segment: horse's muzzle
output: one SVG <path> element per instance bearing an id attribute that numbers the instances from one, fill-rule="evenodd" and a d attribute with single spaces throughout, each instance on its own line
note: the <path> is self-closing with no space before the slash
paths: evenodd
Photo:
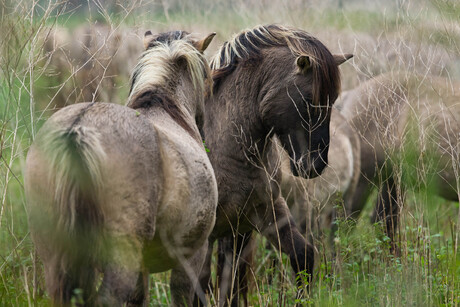
<path id="1" fill-rule="evenodd" d="M 304 157 L 295 163 L 291 159 L 291 170 L 294 176 L 302 177 L 308 179 L 314 178 L 320 175 L 326 167 L 328 163 L 328 152 L 327 148 L 319 152 L 314 152 Z"/>

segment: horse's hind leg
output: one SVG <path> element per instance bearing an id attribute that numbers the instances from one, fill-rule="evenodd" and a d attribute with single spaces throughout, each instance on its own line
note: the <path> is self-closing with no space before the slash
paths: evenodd
<path id="1" fill-rule="evenodd" d="M 263 235 L 266 236 L 275 247 L 280 248 L 283 253 L 289 255 L 292 268 L 295 271 L 296 275 L 306 273 L 308 283 L 310 283 L 313 271 L 314 261 L 314 254 L 313 245 L 307 244 L 305 239 L 301 234 L 296 226 L 284 199 L 280 197 L 273 203 L 274 213 L 274 218 L 271 214 L 272 220 L 266 220 L 264 226 L 261 230 Z M 297 282 L 298 286 L 302 286 L 305 280 L 302 276 L 298 276 Z"/>
<path id="2" fill-rule="evenodd" d="M 346 199 L 345 203 L 346 217 L 347 219 L 351 219 L 354 223 L 356 221 L 365 205 L 371 191 L 371 184 L 368 178 L 362 174 L 361 174 L 359 179 L 355 190 L 352 196 Z"/>
<path id="3" fill-rule="evenodd" d="M 213 289 L 212 290 L 211 275 L 212 256 L 214 240 L 209 239 L 206 243 L 208 246 L 203 266 L 199 276 L 199 285 L 204 293 L 204 295 L 212 293 Z M 198 307 L 203 305 L 199 296 L 195 294 L 194 299 L 193 306 Z"/>
<path id="4" fill-rule="evenodd" d="M 135 291 L 132 293 L 128 299 L 127 306 L 149 306 L 149 281 L 149 276 L 148 272 L 143 272 L 145 273 L 139 273 Z"/>
<path id="5" fill-rule="evenodd" d="M 53 302 L 53 306 L 70 306 L 72 298 L 76 298 L 76 305 L 78 306 L 80 302 L 91 306 L 93 303 L 95 288 L 94 282 L 96 274 L 95 269 L 82 266 L 66 266 L 64 261 L 59 261 L 59 258 L 54 255 L 47 259 L 43 258 L 45 276 L 47 291 Z M 64 272 L 63 267 L 67 267 Z M 80 294 L 76 291 L 80 290 Z"/>
<path id="6" fill-rule="evenodd" d="M 373 215 L 372 219 L 374 223 L 379 221 L 383 221 L 385 226 L 385 231 L 387 235 L 390 239 L 391 248 L 392 252 L 398 253 L 395 242 L 395 235 L 397 227 L 398 222 L 400 205 L 398 199 L 396 185 L 393 178 L 389 176 L 389 178 L 385 180 L 381 186 L 378 197 L 376 206 Z"/>
<path id="7" fill-rule="evenodd" d="M 98 304 L 104 306 L 121 306 L 127 303 L 133 305 L 142 306 L 145 302 L 145 292 L 139 288 L 144 286 L 143 281 L 141 264 L 142 260 L 141 243 L 135 238 L 131 238 L 127 236 L 116 238 L 110 238 L 110 249 L 108 253 L 105 267 L 103 271 L 104 275 L 102 283 L 98 295 Z"/>
<path id="8" fill-rule="evenodd" d="M 172 301 L 172 305 L 177 306 L 192 306 L 194 294 L 195 292 L 201 302 L 205 305 L 205 295 L 198 282 L 203 265 L 206 257 L 208 246 L 208 241 L 205 241 L 202 247 L 198 249 L 196 253 L 190 258 L 185 260 L 171 271 L 171 276 L 170 285 Z"/>

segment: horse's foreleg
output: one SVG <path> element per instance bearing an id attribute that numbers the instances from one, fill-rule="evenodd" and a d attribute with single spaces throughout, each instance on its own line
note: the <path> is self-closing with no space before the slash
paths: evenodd
<path id="1" fill-rule="evenodd" d="M 126 236 L 116 238 L 110 238 L 110 249 L 107 255 L 105 255 L 107 263 L 103 271 L 104 275 L 98 296 L 98 305 L 107 306 L 121 306 L 126 303 L 141 306 L 146 302 L 144 291 L 139 289 L 141 283 L 142 259 L 142 245 L 138 239 Z"/>
<path id="2" fill-rule="evenodd" d="M 191 258 L 181 261 L 181 263 L 172 270 L 170 284 L 172 301 L 172 305 L 177 306 L 192 306 L 194 294 L 195 292 L 202 304 L 206 304 L 206 299 L 203 290 L 198 282 L 203 265 L 205 261 L 208 247 L 208 242 L 206 241 L 201 248 L 199 248 L 195 254 Z"/>
<path id="3" fill-rule="evenodd" d="M 201 288 L 205 295 L 212 292 L 211 273 L 211 267 L 213 247 L 214 242 L 213 240 L 209 240 L 206 244 L 208 244 L 208 246 L 203 266 L 199 276 L 199 284 Z M 199 306 L 203 306 L 203 305 L 202 301 L 198 295 L 194 295 L 194 301 L 193 306 L 197 307 Z"/>
<path id="4" fill-rule="evenodd" d="M 387 235 L 390 239 L 391 248 L 392 252 L 398 253 L 395 242 L 395 235 L 397 227 L 398 222 L 400 205 L 398 199 L 396 185 L 393 178 L 391 177 L 385 180 L 381 186 L 372 219 L 374 223 L 379 221 L 383 221 L 385 225 L 385 231 Z"/>
<path id="5" fill-rule="evenodd" d="M 238 234 L 220 239 L 218 246 L 218 271 L 217 271 L 219 290 L 219 305 L 226 305 L 230 301 L 232 306 L 239 306 L 240 295 L 242 295 L 244 300 L 244 306 L 248 305 L 247 299 L 248 285 L 248 268 L 251 269 L 252 255 L 251 232 L 240 234 Z M 235 280 L 238 282 L 235 286 L 233 282 Z"/>
<path id="6" fill-rule="evenodd" d="M 127 306 L 145 306 L 145 307 L 149 306 L 149 273 L 147 272 L 142 272 L 144 273 L 139 273 L 137 282 L 135 290 L 128 299 Z"/>
<path id="7" fill-rule="evenodd" d="M 281 249 L 281 251 L 289 256 L 292 267 L 298 277 L 297 282 L 298 286 L 303 286 L 303 282 L 305 281 L 303 274 L 306 273 L 308 285 L 310 283 L 313 271 L 314 259 L 314 253 L 313 246 L 307 243 L 295 224 L 284 199 L 280 197 L 273 204 L 273 213 L 271 216 L 271 220 L 265 221 L 265 225 L 262 229 L 262 234 L 268 238 L 272 244 Z"/>

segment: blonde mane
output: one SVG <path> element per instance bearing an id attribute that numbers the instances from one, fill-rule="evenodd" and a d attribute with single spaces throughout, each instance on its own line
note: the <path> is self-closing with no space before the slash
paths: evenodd
<path id="1" fill-rule="evenodd" d="M 177 64 L 182 58 L 186 62 L 189 75 L 195 89 L 204 94 L 206 85 L 205 79 L 210 75 L 209 68 L 202 54 L 188 41 L 184 39 L 177 39 L 171 41 L 161 42 L 157 42 L 143 53 L 133 71 L 131 78 L 131 87 L 127 105 L 131 104 L 144 93 L 154 90 L 163 90 L 163 92 L 168 92 L 171 85 L 171 80 L 175 80 L 175 75 L 177 71 Z"/>

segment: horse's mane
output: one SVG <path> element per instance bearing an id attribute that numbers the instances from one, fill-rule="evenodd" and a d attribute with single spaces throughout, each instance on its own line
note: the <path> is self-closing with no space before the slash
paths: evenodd
<path id="1" fill-rule="evenodd" d="M 303 30 L 279 25 L 261 25 L 249 30 L 245 30 L 237 34 L 229 41 L 225 42 L 211 61 L 211 68 L 213 71 L 214 89 L 216 90 L 222 80 L 234 71 L 240 62 L 259 57 L 263 48 L 287 46 L 295 56 L 305 55 L 309 57 L 313 71 L 313 99 L 312 103 L 315 105 L 327 105 L 329 101 L 333 102 L 336 98 L 340 89 L 340 73 L 333 57 L 329 50 L 320 41 Z"/>
<path id="2" fill-rule="evenodd" d="M 186 122 L 182 113 L 171 96 L 171 91 L 177 79 L 178 66 L 180 61 L 184 61 L 187 66 L 187 72 L 193 84 L 195 90 L 203 94 L 203 99 L 206 92 L 207 83 L 205 80 L 210 76 L 209 67 L 204 57 L 191 43 L 189 34 L 183 30 L 159 34 L 149 44 L 148 49 L 142 53 L 138 62 L 133 71 L 131 78 L 131 85 L 128 99 L 127 106 L 135 109 L 148 107 L 155 104 L 160 105 L 183 127 L 190 132 L 190 127 Z"/>

